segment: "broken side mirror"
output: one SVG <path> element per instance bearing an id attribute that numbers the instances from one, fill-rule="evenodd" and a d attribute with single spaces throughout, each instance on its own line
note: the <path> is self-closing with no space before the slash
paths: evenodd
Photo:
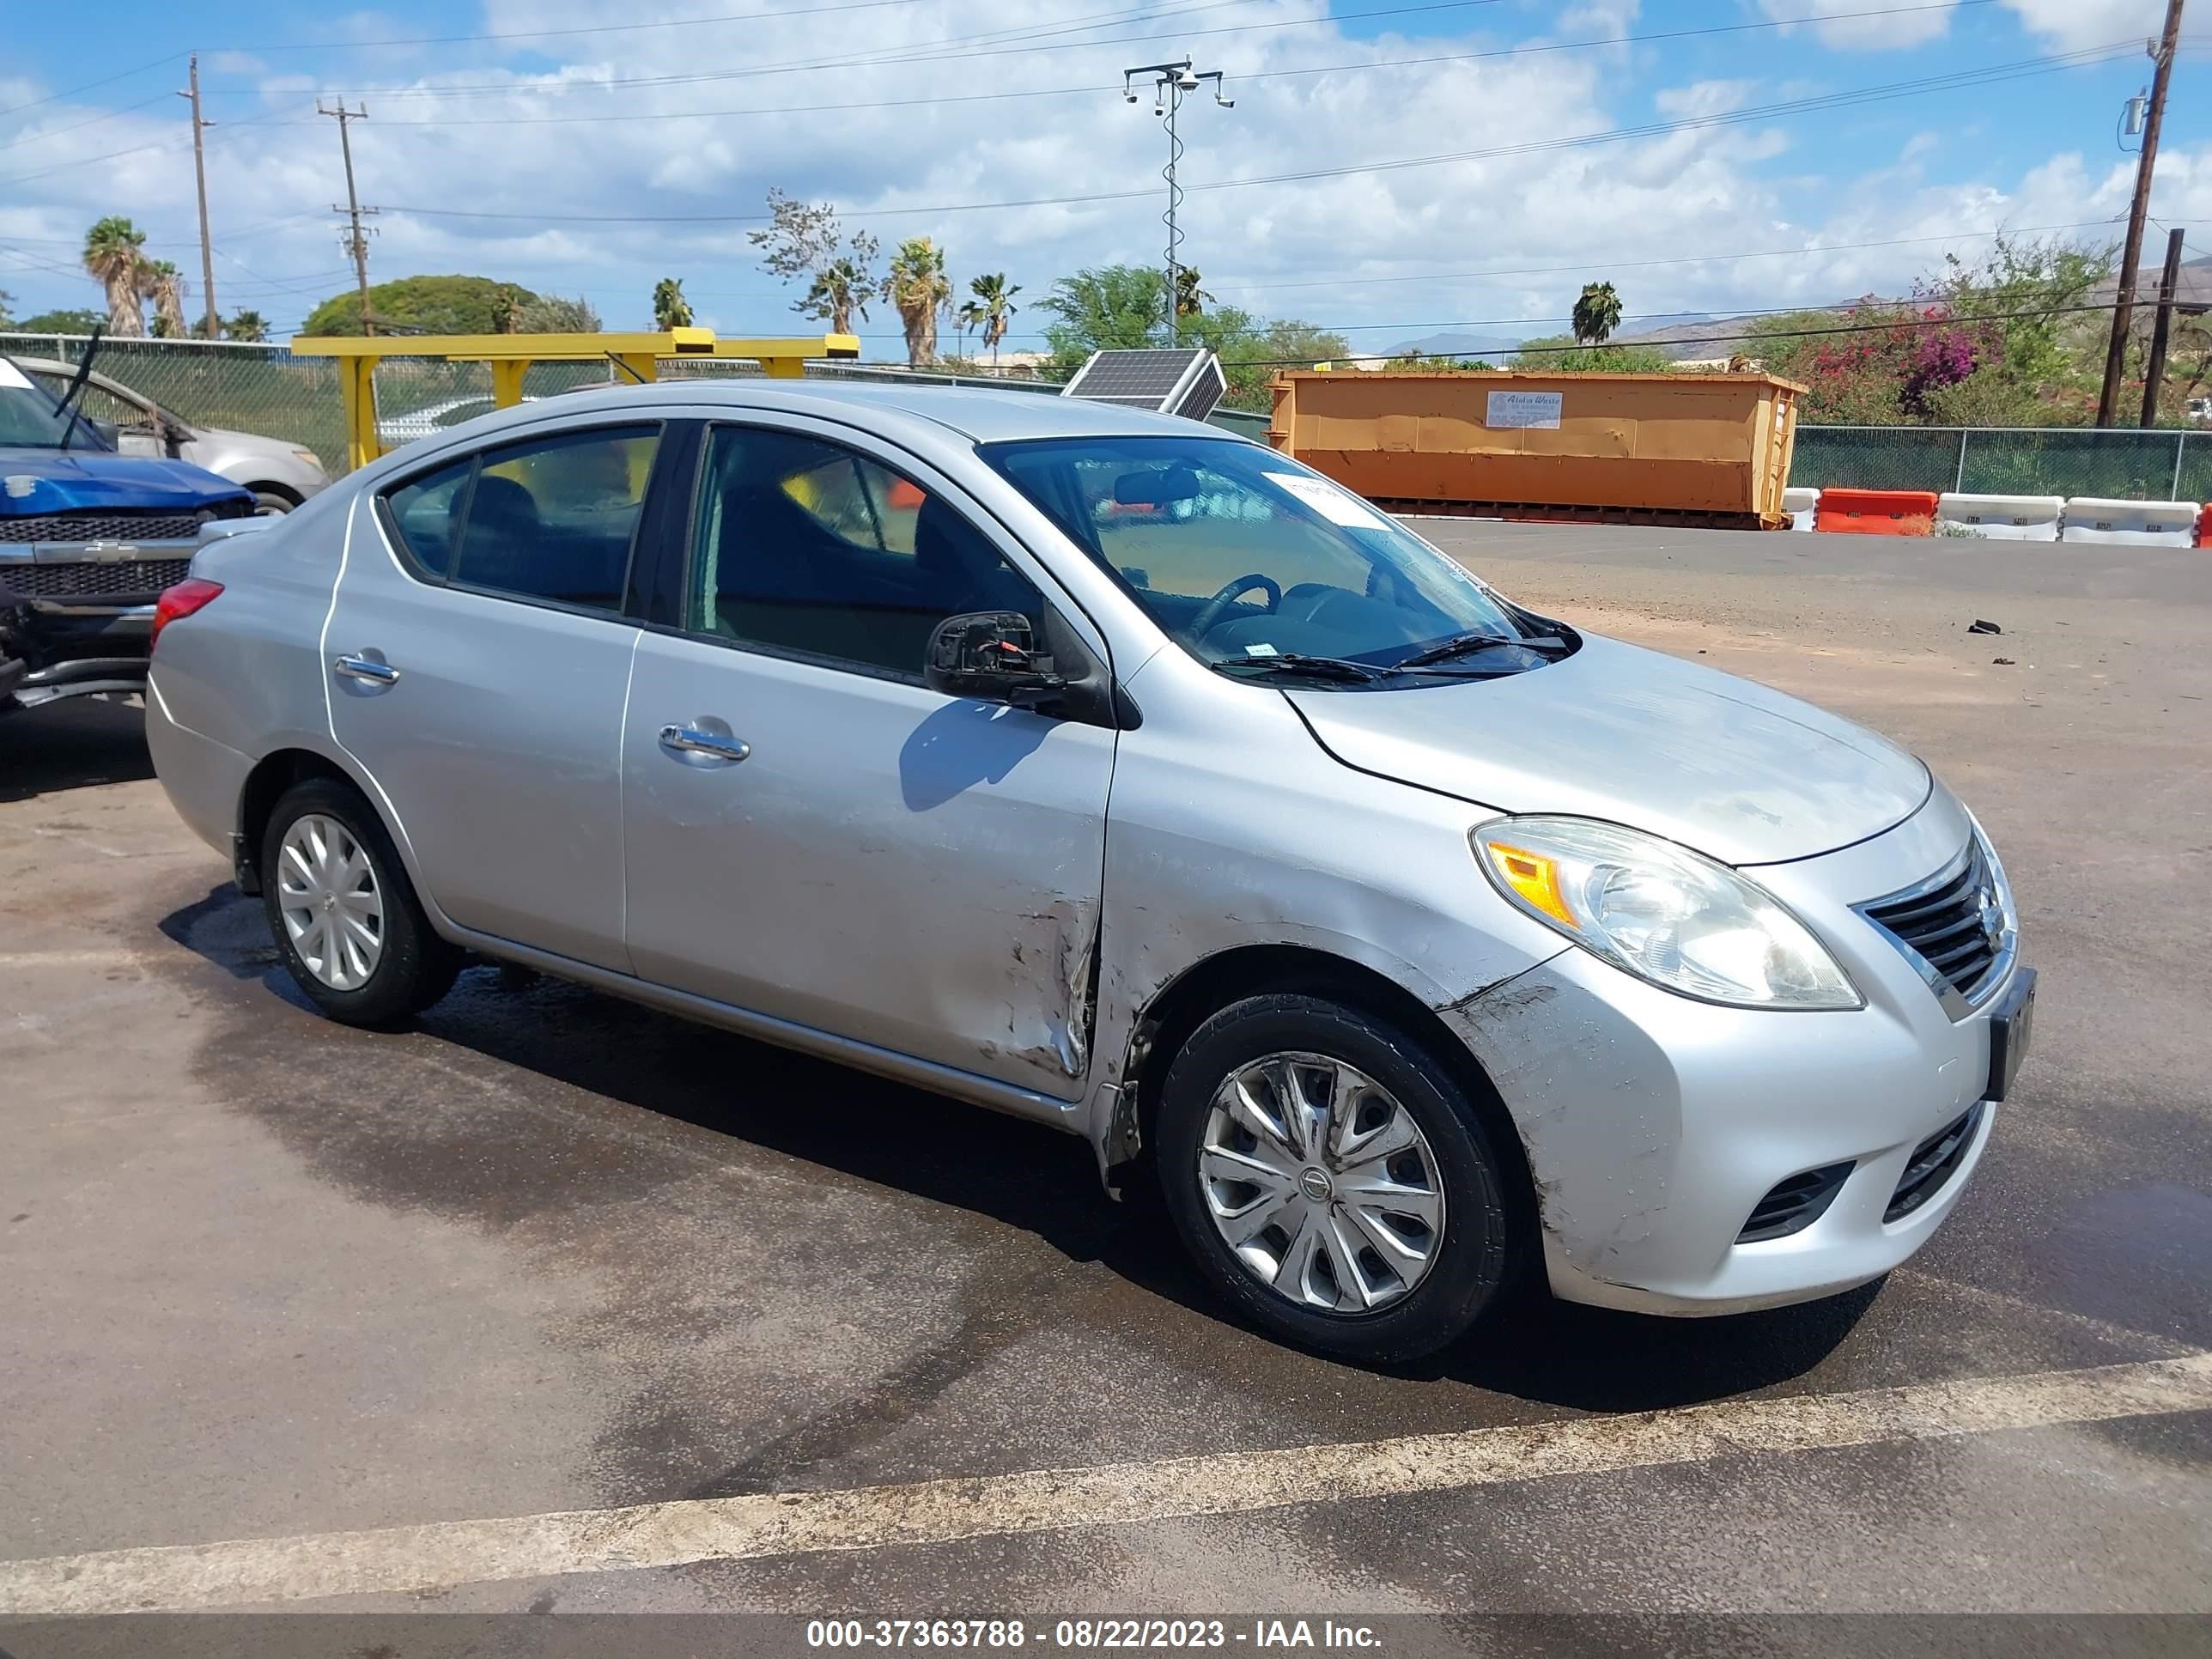
<path id="1" fill-rule="evenodd" d="M 1039 650 L 1030 618 L 1018 611 L 989 611 L 957 615 L 940 623 L 931 635 L 924 666 L 925 682 L 933 690 L 951 696 L 1034 708 L 1057 702 L 1066 689 L 1066 680 L 1054 670 L 1053 656 Z"/>

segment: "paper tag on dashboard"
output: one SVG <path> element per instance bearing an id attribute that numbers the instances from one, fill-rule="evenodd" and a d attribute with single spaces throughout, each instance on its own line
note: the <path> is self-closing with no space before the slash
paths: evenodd
<path id="1" fill-rule="evenodd" d="M 1333 523 L 1342 526 L 1368 530 L 1389 530 L 1394 526 L 1363 501 L 1326 480 L 1297 474 L 1268 472 L 1262 475 L 1317 511 Z"/>
<path id="2" fill-rule="evenodd" d="M 31 380 L 6 359 L 0 359 L 0 387 L 25 390 L 33 390 Z"/>

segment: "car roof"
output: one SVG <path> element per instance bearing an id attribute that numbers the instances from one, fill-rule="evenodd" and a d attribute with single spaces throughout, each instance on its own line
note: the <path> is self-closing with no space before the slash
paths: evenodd
<path id="1" fill-rule="evenodd" d="M 727 380 L 673 378 L 644 385 L 620 385 L 559 397 L 557 412 L 565 415 L 584 407 L 616 409 L 673 403 L 810 413 L 847 421 L 867 413 L 888 414 L 932 423 L 978 443 L 1020 439 L 1094 436 L 1189 435 L 1194 422 L 1182 417 L 1045 393 L 985 387 L 817 379 L 787 380 L 747 377 Z M 555 412 L 541 404 L 531 412 L 538 418 Z"/>

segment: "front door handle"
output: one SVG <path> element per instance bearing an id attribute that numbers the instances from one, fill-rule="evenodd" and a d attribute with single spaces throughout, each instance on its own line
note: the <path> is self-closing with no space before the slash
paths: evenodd
<path id="1" fill-rule="evenodd" d="M 362 653 L 340 655 L 333 662 L 333 671 L 342 676 L 374 685 L 388 686 L 397 683 L 400 677 L 399 671 L 380 659 Z"/>
<path id="2" fill-rule="evenodd" d="M 659 746 L 679 759 L 698 763 L 696 758 L 732 764 L 747 759 L 750 751 L 749 744 L 734 737 L 720 721 L 714 721 L 712 727 L 702 720 L 688 724 L 671 723 L 662 726 L 659 734 Z"/>

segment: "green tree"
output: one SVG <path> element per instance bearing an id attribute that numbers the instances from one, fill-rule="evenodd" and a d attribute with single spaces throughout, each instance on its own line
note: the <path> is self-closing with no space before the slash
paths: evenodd
<path id="1" fill-rule="evenodd" d="M 1589 345 L 1577 342 L 1571 336 L 1558 335 L 1527 340 L 1513 356 L 1511 367 L 1522 372 L 1654 374 L 1673 372 L 1675 361 L 1662 348 L 1645 344 Z"/>
<path id="2" fill-rule="evenodd" d="M 9 307 L 14 296 L 3 289 L 0 289 L 0 329 L 11 329 L 15 326 L 9 312 Z"/>
<path id="3" fill-rule="evenodd" d="M 681 279 L 672 276 L 662 278 L 656 283 L 652 295 L 652 310 L 656 330 L 665 331 L 692 325 L 693 312 L 683 292 Z"/>
<path id="4" fill-rule="evenodd" d="M 1271 407 L 1268 385 L 1278 368 L 1310 368 L 1320 362 L 1341 361 L 1353 354 L 1345 337 L 1296 319 L 1278 319 L 1259 325 L 1247 319 L 1244 325 L 1215 333 L 1210 343 L 1222 357 L 1226 387 L 1223 403 L 1229 407 L 1262 410 Z M 1218 308 L 1199 322 L 1198 331 L 1209 330 L 1224 319 Z M 1244 314 L 1230 308 L 1227 319 L 1232 322 Z"/>
<path id="5" fill-rule="evenodd" d="M 1610 283 L 1595 283 L 1584 285 L 1572 311 L 1572 331 L 1577 342 L 1601 346 L 1618 328 L 1622 318 L 1622 306 L 1615 289 Z"/>
<path id="6" fill-rule="evenodd" d="M 1158 269 L 1140 266 L 1116 265 L 1090 268 L 1056 280 L 1037 308 L 1055 319 L 1044 331 L 1057 364 L 1075 367 L 1095 350 L 1141 348 L 1157 343 L 1156 331 L 1164 313 L 1164 278 Z"/>
<path id="7" fill-rule="evenodd" d="M 892 258 L 883 288 L 884 298 L 900 313 L 911 367 L 922 367 L 936 359 L 938 316 L 949 306 L 952 287 L 945 272 L 945 254 L 926 236 L 902 240 Z"/>
<path id="8" fill-rule="evenodd" d="M 1200 272 L 1195 268 L 1185 266 L 1176 269 L 1175 283 L 1175 317 L 1177 321 L 1201 315 L 1205 306 L 1214 302 L 1214 296 L 1202 289 Z"/>
<path id="9" fill-rule="evenodd" d="M 854 316 L 866 322 L 868 305 L 878 283 L 868 265 L 851 257 L 841 257 L 814 273 L 807 292 L 793 307 L 803 314 L 827 323 L 830 333 L 850 334 Z"/>
<path id="10" fill-rule="evenodd" d="M 22 331 L 82 336 L 90 335 L 94 325 L 106 320 L 101 313 L 89 309 L 76 308 L 51 310 L 24 319 L 14 325 Z"/>
<path id="11" fill-rule="evenodd" d="M 874 269 L 881 248 L 875 236 L 866 231 L 845 234 L 831 204 L 811 204 L 793 200 L 777 186 L 768 191 L 770 225 L 748 233 L 749 242 L 763 251 L 763 267 L 786 283 L 805 279 L 809 288 L 792 307 L 801 314 L 830 323 L 831 332 L 849 333 L 854 313 L 866 319 L 866 300 L 879 285 Z"/>
<path id="12" fill-rule="evenodd" d="M 85 270 L 103 286 L 106 295 L 108 332 L 118 337 L 143 337 L 147 331 L 142 307 L 148 264 L 143 251 L 145 237 L 127 217 L 110 215 L 96 222 L 88 230 L 82 257 Z"/>
<path id="13" fill-rule="evenodd" d="M 493 331 L 503 334 L 520 333 L 524 307 L 528 297 L 527 291 L 513 283 L 502 283 L 493 298 L 490 313 Z"/>
<path id="14" fill-rule="evenodd" d="M 524 333 L 595 333 L 602 331 L 603 325 L 599 314 L 586 297 L 580 295 L 573 299 L 553 295 L 530 295 L 522 306 L 518 331 Z"/>
<path id="15" fill-rule="evenodd" d="M 374 285 L 369 289 L 369 314 L 379 323 L 431 333 L 487 333 L 495 331 L 494 307 L 502 289 L 512 286 L 480 275 L 413 276 Z M 350 289 L 318 305 L 309 314 L 301 331 L 308 336 L 352 336 L 362 333 L 359 297 Z M 538 296 L 523 289 L 524 304 L 538 301 Z"/>
<path id="16" fill-rule="evenodd" d="M 185 289 L 181 272 L 173 262 L 164 259 L 148 262 L 142 270 L 141 295 L 154 304 L 155 310 L 152 332 L 156 338 L 188 338 L 191 331 L 182 312 Z"/>
<path id="17" fill-rule="evenodd" d="M 268 339 L 268 325 L 265 319 L 256 310 L 242 309 L 234 313 L 224 325 L 226 334 L 231 340 L 245 343 L 263 343 Z"/>
<path id="18" fill-rule="evenodd" d="M 1005 272 L 978 276 L 969 283 L 972 298 L 963 306 L 963 319 L 981 328 L 982 346 L 991 352 L 994 369 L 997 367 L 1000 345 L 1008 332 L 1010 320 L 1018 309 L 1012 303 L 1012 296 L 1022 291 L 1020 285 L 1008 283 Z"/>

